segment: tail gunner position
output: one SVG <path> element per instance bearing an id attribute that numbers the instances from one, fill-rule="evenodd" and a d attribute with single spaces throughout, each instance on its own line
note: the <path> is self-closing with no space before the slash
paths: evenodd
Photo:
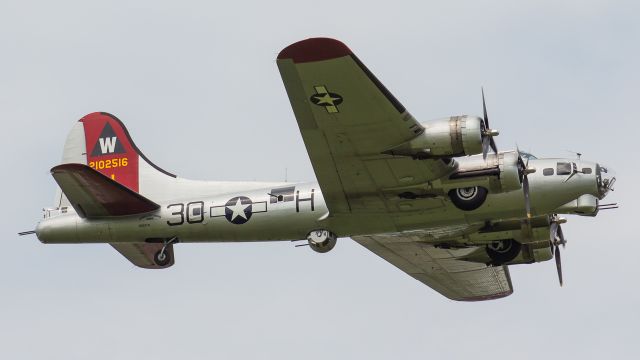
<path id="1" fill-rule="evenodd" d="M 616 178 L 607 166 L 578 159 L 540 159 L 518 151 L 498 151 L 483 101 L 484 117 L 457 116 L 419 123 L 343 43 L 328 38 L 313 38 L 294 43 L 280 52 L 277 64 L 317 178 L 317 183 L 215 182 L 186 180 L 163 170 L 146 158 L 134 143 L 122 122 L 111 114 L 98 112 L 86 115 L 73 126 L 64 147 L 62 163 L 50 170 L 59 187 L 54 207 L 46 210 L 34 233 L 42 243 L 108 243 L 137 266 L 155 269 L 173 266 L 175 243 L 301 240 L 313 250 L 322 253 L 332 250 L 338 237 L 349 237 L 405 272 L 449 298 L 467 301 L 496 299 L 513 293 L 508 266 L 546 261 L 555 257 L 561 284 L 560 246 L 566 244 L 560 224 L 567 222 L 560 214 L 596 216 L 600 210 L 617 207 L 600 201 L 612 190 Z"/>

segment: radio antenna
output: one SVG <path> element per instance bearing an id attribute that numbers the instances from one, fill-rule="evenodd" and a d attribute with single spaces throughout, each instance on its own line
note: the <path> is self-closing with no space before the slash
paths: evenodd
<path id="1" fill-rule="evenodd" d="M 566 151 L 571 153 L 576 154 L 578 160 L 580 160 L 582 155 L 583 155 L 582 153 L 570 150 L 566 150 Z"/>

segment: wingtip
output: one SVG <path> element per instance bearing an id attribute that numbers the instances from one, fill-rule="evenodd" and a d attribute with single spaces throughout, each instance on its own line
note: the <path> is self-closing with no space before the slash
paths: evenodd
<path id="1" fill-rule="evenodd" d="M 290 59 L 295 63 L 313 62 L 316 61 L 328 60 L 354 54 L 345 44 L 338 40 L 330 38 L 309 38 L 292 44 L 283 49 L 278 55 L 277 60 Z"/>

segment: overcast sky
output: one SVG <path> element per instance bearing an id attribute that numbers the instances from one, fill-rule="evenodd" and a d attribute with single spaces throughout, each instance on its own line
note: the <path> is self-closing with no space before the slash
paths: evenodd
<path id="1" fill-rule="evenodd" d="M 175 1 L 42 1 L 0 1 L 0 111 L 3 161 L 2 254 L 0 265 L 0 357 L 8 359 L 352 359 L 493 359 L 515 355 L 520 359 L 622 359 L 637 356 L 637 337 L 640 333 L 639 246 L 637 225 L 638 183 L 640 25 L 638 1 L 373 1 Z M 48 170 L 60 161 L 63 143 L 74 122 L 91 111 L 109 111 L 124 121 L 138 146 L 158 165 L 185 178 L 220 180 L 283 180 L 286 168 L 289 180 L 313 181 L 314 175 L 275 63 L 276 54 L 288 44 L 312 36 L 330 36 L 344 41 L 418 119 L 422 121 L 452 115 L 481 113 L 480 87 L 484 85 L 492 127 L 501 130 L 497 145 L 504 150 L 518 146 L 539 156 L 572 156 L 566 149 L 582 152 L 585 158 L 608 164 L 618 172 L 617 190 L 606 199 L 623 203 L 620 209 L 589 218 L 572 217 L 563 228 L 569 242 L 563 256 L 565 287 L 559 288 L 553 262 L 511 267 L 515 293 L 505 299 L 481 303 L 451 302 L 347 238 L 341 239 L 332 253 L 320 254 L 287 243 L 185 244 L 176 247 L 176 266 L 156 272 L 136 268 L 107 245 L 42 245 L 34 236 L 18 237 L 16 232 L 34 229 L 44 207 L 51 206 L 55 187 Z"/>

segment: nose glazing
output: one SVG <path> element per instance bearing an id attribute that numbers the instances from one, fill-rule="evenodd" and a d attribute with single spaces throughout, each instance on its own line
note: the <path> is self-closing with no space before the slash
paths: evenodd
<path id="1" fill-rule="evenodd" d="M 602 164 L 598 163 L 596 166 L 596 178 L 598 189 L 600 199 L 602 199 L 607 195 L 609 191 L 613 191 L 613 186 L 616 180 L 615 173 L 612 169 Z"/>

